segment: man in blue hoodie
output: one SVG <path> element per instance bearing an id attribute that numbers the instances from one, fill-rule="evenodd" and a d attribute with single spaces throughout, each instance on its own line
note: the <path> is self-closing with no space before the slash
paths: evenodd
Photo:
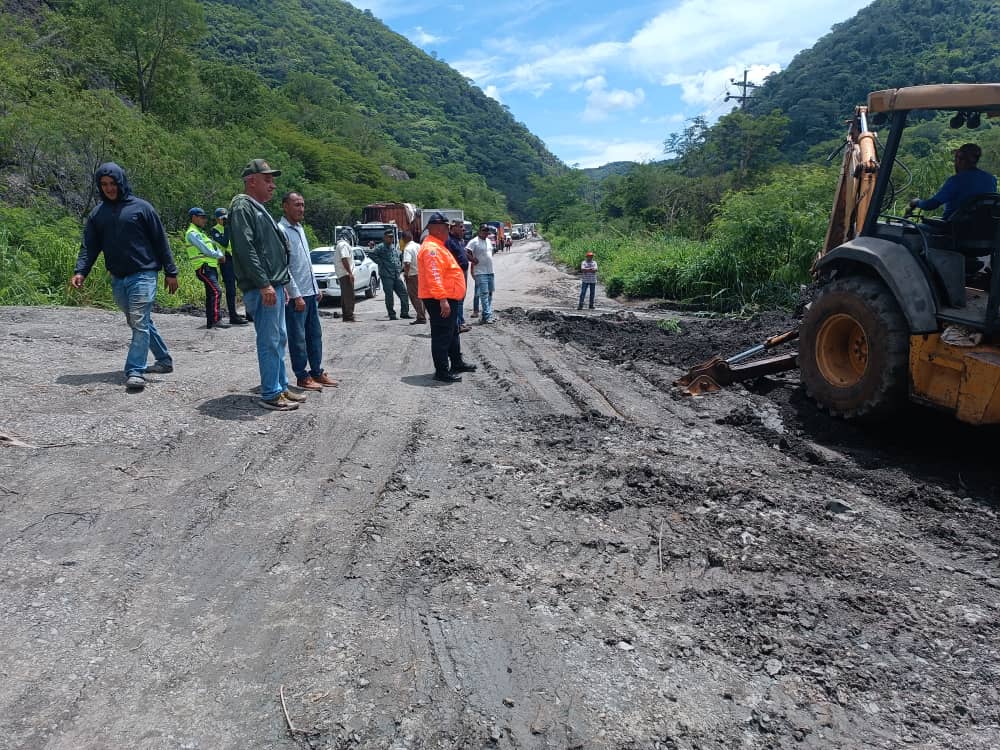
<path id="1" fill-rule="evenodd" d="M 168 373 L 173 371 L 172 357 L 150 317 L 157 288 L 158 271 L 164 270 L 166 288 L 170 294 L 176 293 L 178 272 L 163 225 L 157 213 L 147 201 L 132 195 L 126 174 L 116 163 L 108 162 L 99 166 L 95 174 L 95 181 L 101 201 L 87 218 L 71 285 L 79 289 L 102 251 L 117 305 L 121 308 L 132 331 L 132 337 L 125 364 L 126 388 L 132 390 L 142 390 L 146 384 L 144 374 L 149 373 Z M 148 352 L 153 353 L 154 364 L 147 367 Z"/>

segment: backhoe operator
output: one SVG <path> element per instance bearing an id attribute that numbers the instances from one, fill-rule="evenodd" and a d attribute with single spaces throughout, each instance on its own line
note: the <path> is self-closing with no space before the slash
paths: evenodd
<path id="1" fill-rule="evenodd" d="M 983 151 L 975 143 L 965 143 L 954 152 L 954 164 L 955 174 L 948 178 L 936 194 L 928 199 L 913 198 L 909 204 L 911 209 L 933 210 L 944 204 L 942 219 L 947 220 L 967 199 L 980 194 L 997 192 L 997 177 L 976 167 Z"/>

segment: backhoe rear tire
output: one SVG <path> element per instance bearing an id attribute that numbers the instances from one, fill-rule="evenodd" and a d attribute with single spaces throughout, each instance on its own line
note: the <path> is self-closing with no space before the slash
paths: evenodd
<path id="1" fill-rule="evenodd" d="M 879 418 L 896 411 L 907 402 L 909 375 L 909 326 L 893 294 L 882 281 L 867 277 L 857 276 L 836 279 L 823 287 L 805 315 L 800 330 L 799 364 L 802 382 L 809 396 L 833 415 L 849 418 Z"/>

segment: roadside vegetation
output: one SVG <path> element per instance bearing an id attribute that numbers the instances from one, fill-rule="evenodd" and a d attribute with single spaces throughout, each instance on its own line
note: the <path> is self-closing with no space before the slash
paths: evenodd
<path id="1" fill-rule="evenodd" d="M 594 250 L 609 295 L 654 296 L 713 310 L 748 313 L 761 307 L 793 305 L 825 236 L 840 165 L 843 123 L 872 90 L 923 84 L 1000 81 L 1000 59 L 995 54 L 1000 34 L 995 0 L 960 0 L 946 4 L 930 0 L 876 0 L 793 59 L 787 69 L 769 77 L 753 93 L 746 110 L 734 110 L 711 126 L 697 117 L 664 141 L 665 161 L 638 165 L 624 163 L 534 178 L 535 197 L 530 204 L 560 262 L 577 269 L 587 250 Z M 952 149 L 970 140 L 979 143 L 985 152 L 980 167 L 1000 174 L 1000 127 L 985 118 L 979 130 L 949 129 L 946 115 L 911 127 L 899 158 L 906 167 L 894 166 L 895 205 L 884 207 L 889 214 L 902 215 L 909 197 L 930 197 L 952 172 Z M 874 126 L 884 139 L 888 130 Z"/>
<path id="2" fill-rule="evenodd" d="M 92 174 L 99 162 L 115 160 L 127 170 L 135 193 L 150 201 L 163 217 L 181 269 L 180 294 L 160 300 L 166 306 L 202 303 L 201 286 L 185 268 L 182 236 L 189 206 L 224 207 L 239 188 L 238 171 L 251 157 L 263 155 L 282 169 L 280 190 L 298 190 L 307 197 L 307 228 L 316 244 L 330 243 L 335 225 L 358 219 L 364 204 L 384 200 L 461 207 L 472 222 L 509 217 L 540 223 L 558 261 L 577 269 L 587 249 L 596 252 L 602 281 L 613 296 L 656 297 L 728 313 L 793 304 L 824 238 L 838 172 L 842 122 L 871 89 L 928 83 L 1000 80 L 996 0 L 876 0 L 755 89 L 746 111 L 734 110 L 712 125 L 698 117 L 664 140 L 664 162 L 609 164 L 597 170 L 567 169 L 499 104 L 446 65 L 348 3 L 246 0 L 61 0 L 57 3 L 7 3 L 0 12 L 0 304 L 111 304 L 110 287 L 94 272 L 81 292 L 66 289 L 79 243 L 81 224 L 96 200 Z M 980 130 L 951 130 L 942 117 L 916 125 L 893 176 L 898 201 L 886 210 L 901 216 L 909 196 L 930 196 L 951 172 L 951 149 L 973 139 L 984 148 L 983 168 L 1000 173 L 1000 126 L 985 118 Z M 857 29 L 893 28 L 876 41 Z"/>
<path id="3" fill-rule="evenodd" d="M 116 161 L 127 171 L 135 194 L 149 200 L 161 215 L 182 270 L 179 295 L 162 298 L 162 305 L 203 304 L 203 288 L 184 267 L 182 236 L 189 206 L 224 207 L 240 188 L 239 171 L 250 158 L 263 156 L 282 169 L 279 191 L 299 190 L 307 197 L 307 223 L 317 244 L 331 243 L 334 226 L 358 219 L 365 204 L 385 200 L 462 207 L 471 220 L 507 218 L 516 206 L 523 213 L 529 174 L 564 168 L 526 128 L 453 69 L 421 51 L 370 15 L 345 3 L 301 3 L 296 0 L 239 3 L 187 0 L 67 0 L 56 3 L 0 3 L 0 304 L 112 304 L 101 259 L 81 292 L 67 290 L 85 216 L 96 205 L 93 171 L 102 161 Z"/>
<path id="4" fill-rule="evenodd" d="M 594 182 L 584 171 L 536 179 L 534 206 L 557 260 L 575 270 L 587 251 L 594 251 L 609 296 L 660 297 L 695 307 L 719 311 L 745 313 L 768 307 L 793 307 L 801 285 L 811 281 L 810 268 L 824 241 L 840 167 L 840 155 L 825 161 L 841 142 L 834 138 L 813 149 L 813 163 L 794 165 L 781 158 L 778 150 L 786 135 L 787 120 L 776 113 L 763 128 L 764 119 L 733 112 L 712 129 L 697 121 L 683 133 L 666 141 L 678 156 L 670 161 L 636 166 L 624 175 L 613 175 Z M 1000 127 L 985 124 L 975 131 L 949 129 L 944 115 L 914 127 L 899 158 L 907 169 L 897 166 L 892 173 L 897 199 L 887 212 L 901 217 L 911 196 L 931 196 L 951 172 L 953 148 L 973 139 L 984 148 L 983 169 L 1000 173 Z M 764 153 L 767 158 L 755 159 L 753 153 Z"/>

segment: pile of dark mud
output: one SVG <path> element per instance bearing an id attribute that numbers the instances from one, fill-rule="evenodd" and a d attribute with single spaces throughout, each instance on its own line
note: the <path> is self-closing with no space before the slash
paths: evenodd
<path id="1" fill-rule="evenodd" d="M 999 444 L 1000 427 L 971 427 L 949 416 L 914 404 L 887 421 L 850 422 L 828 415 L 809 399 L 800 384 L 797 371 L 764 377 L 733 386 L 757 397 L 756 403 L 768 402 L 780 421 L 763 417 L 762 410 L 747 406 L 723 419 L 767 444 L 778 443 L 811 463 L 830 462 L 831 456 L 845 456 L 853 467 L 871 470 L 889 466 L 962 495 L 993 503 L 1000 502 L 1000 488 L 992 469 L 994 446 Z M 545 310 L 527 311 L 513 309 L 508 319 L 534 324 L 544 335 L 572 344 L 614 364 L 642 361 L 685 370 L 716 355 L 726 357 L 746 350 L 772 336 L 797 327 L 798 319 L 782 310 L 762 313 L 750 318 L 664 318 L 668 323 L 620 311 L 599 316 L 567 315 Z M 794 351 L 795 342 L 773 350 L 775 354 Z"/>
<path id="2" fill-rule="evenodd" d="M 576 344 L 591 351 L 602 359 L 617 363 L 640 359 L 686 369 L 715 355 L 726 357 L 746 350 L 770 337 L 797 327 L 797 319 L 785 312 L 766 312 L 744 320 L 723 317 L 702 319 L 691 317 L 677 318 L 666 316 L 661 320 L 640 317 L 630 312 L 610 313 L 598 316 L 568 315 L 546 310 L 524 311 L 518 307 L 505 311 L 505 317 L 513 322 L 526 321 L 536 325 L 544 335 Z"/>

